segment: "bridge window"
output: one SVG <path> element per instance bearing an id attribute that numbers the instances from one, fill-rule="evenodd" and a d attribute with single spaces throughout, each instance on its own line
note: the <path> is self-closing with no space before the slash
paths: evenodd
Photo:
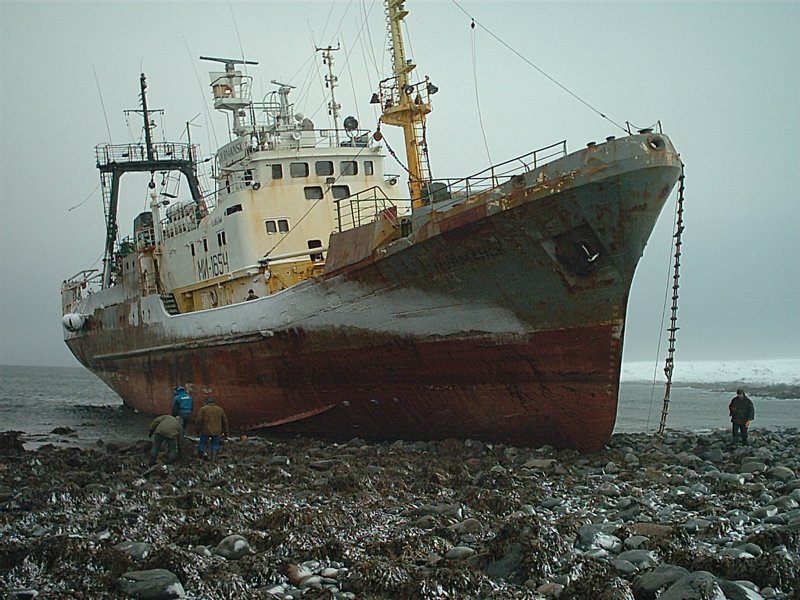
<path id="1" fill-rule="evenodd" d="M 374 165 L 373 161 L 369 160 L 365 160 L 363 164 L 364 168 L 364 173 L 366 176 L 370 176 L 374 174 Z"/>
<path id="2" fill-rule="evenodd" d="M 283 177 L 283 172 L 282 165 L 280 164 L 272 164 L 271 167 L 272 175 L 272 179 L 282 179 Z"/>
<path id="3" fill-rule="evenodd" d="M 321 176 L 329 176 L 333 175 L 333 161 L 316 161 L 315 166 L 315 171 L 316 175 Z"/>
<path id="4" fill-rule="evenodd" d="M 265 226 L 267 234 L 283 233 L 287 233 L 289 230 L 289 226 L 288 219 L 271 219 L 265 221 Z"/>
<path id="5" fill-rule="evenodd" d="M 302 162 L 291 162 L 290 165 L 290 173 L 291 177 L 296 178 L 308 177 L 309 173 L 309 167 L 308 163 Z"/>
<path id="6" fill-rule="evenodd" d="M 203 238 L 202 243 L 203 241 L 203 244 L 204 252 L 208 253 L 208 243 L 206 238 Z"/>
<path id="7" fill-rule="evenodd" d="M 345 185 L 335 185 L 331 187 L 332 193 L 333 198 L 337 199 L 341 199 L 350 196 L 349 186 Z"/>
<path id="8" fill-rule="evenodd" d="M 244 181 L 246 186 L 250 186 L 252 184 L 253 178 L 252 170 L 248 169 L 244 171 Z"/>
<path id="9" fill-rule="evenodd" d="M 323 198 L 323 194 L 322 187 L 318 186 L 305 186 L 304 189 L 305 198 L 309 200 L 320 200 Z"/>
<path id="10" fill-rule="evenodd" d="M 191 254 L 193 257 L 196 256 L 195 244 L 193 243 L 190 244 Z"/>
<path id="11" fill-rule="evenodd" d="M 227 241 L 226 240 L 226 234 L 224 230 L 223 231 L 217 232 L 217 238 L 218 246 L 221 247 L 225 245 L 226 245 Z"/>
<path id="12" fill-rule="evenodd" d="M 237 204 L 230 207 L 225 210 L 225 216 L 230 215 L 237 212 L 241 212 L 243 210 L 241 204 Z"/>
<path id="13" fill-rule="evenodd" d="M 340 161 L 340 174 L 343 176 L 353 176 L 358 174 L 358 165 L 356 161 Z"/>

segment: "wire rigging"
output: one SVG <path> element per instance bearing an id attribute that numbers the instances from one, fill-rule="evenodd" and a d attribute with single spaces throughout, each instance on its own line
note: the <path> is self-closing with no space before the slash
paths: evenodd
<path id="1" fill-rule="evenodd" d="M 471 33 L 472 69 L 473 73 L 473 79 L 475 94 L 476 107 L 478 115 L 479 124 L 489 165 L 493 163 L 482 117 L 482 112 L 480 104 L 480 97 L 478 85 L 477 65 L 476 37 L 474 32 L 475 26 L 474 19 L 470 25 Z"/>
<path id="2" fill-rule="evenodd" d="M 524 62 L 578 101 L 607 121 L 618 128 L 627 133 L 629 131 L 621 125 L 610 118 L 557 80 L 535 64 L 478 21 L 455 0 L 451 0 L 453 4 L 489 35 Z"/>
<path id="3" fill-rule="evenodd" d="M 98 183 L 91 192 L 87 195 L 85 199 L 77 204 L 69 208 L 67 212 L 70 212 L 86 203 L 94 194 L 98 189 L 101 185 Z"/>
<path id="4" fill-rule="evenodd" d="M 185 36 L 183 36 L 184 45 L 187 51 L 198 86 L 201 94 L 204 110 L 205 121 L 208 127 L 206 128 L 209 147 L 219 147 L 217 136 L 206 98 L 206 93 L 199 76 L 195 63 L 193 59 L 193 55 L 189 47 Z M 211 138 L 213 135 L 213 145 L 210 138 Z"/>
<path id="5" fill-rule="evenodd" d="M 92 68 L 97 88 L 104 117 L 110 145 L 112 142 L 112 137 L 108 118 L 100 86 L 98 77 L 95 68 L 94 64 L 92 64 Z"/>

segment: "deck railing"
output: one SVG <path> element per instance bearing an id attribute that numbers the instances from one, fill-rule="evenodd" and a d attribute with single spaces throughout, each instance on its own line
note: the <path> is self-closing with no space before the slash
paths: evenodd
<path id="1" fill-rule="evenodd" d="M 141 143 L 122 144 L 122 145 L 103 144 L 96 146 L 96 156 L 98 167 L 116 163 L 135 163 L 149 160 L 146 145 Z M 171 142 L 152 143 L 153 155 L 153 160 L 166 161 L 188 161 L 192 160 L 196 150 L 196 146 Z"/>
<path id="2" fill-rule="evenodd" d="M 460 179 L 436 179 L 430 183 L 430 199 L 435 203 L 440 199 L 451 199 L 462 200 L 505 183 L 513 176 L 528 172 L 567 154 L 566 140 L 561 141 L 489 167 L 473 175 Z"/>
<path id="3" fill-rule="evenodd" d="M 393 207 L 397 208 L 396 212 L 384 214 L 395 214 L 397 219 L 410 212 L 410 200 L 402 199 L 390 199 L 380 187 L 375 186 L 342 199 L 335 199 L 337 218 L 337 223 L 339 232 L 370 223 L 376 219 L 377 215 Z"/>

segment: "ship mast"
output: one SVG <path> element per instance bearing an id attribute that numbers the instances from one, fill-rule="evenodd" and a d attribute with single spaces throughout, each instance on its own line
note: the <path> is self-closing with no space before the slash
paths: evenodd
<path id="1" fill-rule="evenodd" d="M 330 91 L 330 100 L 328 104 L 329 112 L 333 119 L 336 144 L 339 145 L 339 127 L 338 125 L 341 106 L 336 100 L 335 95 L 335 89 L 337 86 L 338 79 L 333 72 L 333 64 L 334 60 L 332 52 L 340 50 L 338 43 L 336 48 L 329 46 L 323 48 L 317 47 L 315 51 L 323 53 L 323 62 L 328 68 L 328 73 L 325 77 L 326 86 Z"/>
<path id="2" fill-rule="evenodd" d="M 427 188 L 431 178 L 425 133 L 425 123 L 426 115 L 433 110 L 428 97 L 438 90 L 426 79 L 423 83 L 409 84 L 409 75 L 416 65 L 405 58 L 404 43 L 401 28 L 402 22 L 408 12 L 403 5 L 404 0 L 385 0 L 390 46 L 394 76 L 380 82 L 378 100 L 382 107 L 381 123 L 402 127 L 404 135 L 409 175 L 409 186 L 414 209 L 427 203 Z"/>

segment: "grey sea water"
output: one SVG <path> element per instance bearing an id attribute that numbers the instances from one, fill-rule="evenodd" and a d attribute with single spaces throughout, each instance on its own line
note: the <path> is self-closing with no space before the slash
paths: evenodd
<path id="1" fill-rule="evenodd" d="M 132 441 L 146 438 L 150 417 L 123 406 L 121 400 L 103 383 L 83 368 L 0 366 L 0 431 L 13 430 L 25 432 L 26 446 L 33 447 L 46 443 L 90 446 L 98 441 Z M 673 386 L 666 427 L 671 429 L 703 431 L 730 427 L 727 406 L 736 390 L 717 390 Z M 644 432 L 658 430 L 664 392 L 663 385 L 622 382 L 615 432 Z M 756 417 L 750 430 L 756 436 L 759 429 L 800 426 L 800 399 L 774 399 L 750 393 L 756 408 Z"/>

